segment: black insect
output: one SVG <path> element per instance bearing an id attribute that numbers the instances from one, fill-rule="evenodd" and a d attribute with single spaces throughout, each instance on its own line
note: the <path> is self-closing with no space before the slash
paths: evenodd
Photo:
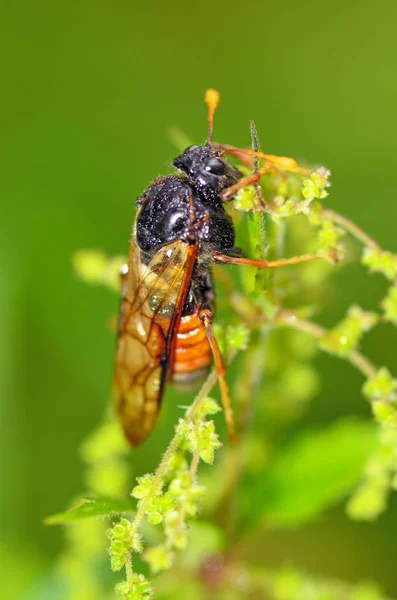
<path id="1" fill-rule="evenodd" d="M 172 163 L 182 174 L 157 178 L 140 197 L 129 257 L 128 270 L 124 276 L 121 313 L 118 338 L 114 382 L 115 402 L 126 436 L 132 445 L 140 445 L 153 430 L 158 414 L 166 381 L 188 389 L 199 383 L 208 370 L 213 357 L 219 380 L 230 436 L 234 436 L 233 418 L 225 375 L 225 367 L 212 329 L 214 293 L 211 268 L 212 262 L 243 264 L 263 267 L 287 264 L 290 260 L 282 259 L 273 263 L 242 258 L 239 250 L 235 248 L 235 232 L 231 217 L 225 212 L 224 202 L 232 198 L 239 189 L 256 181 L 269 166 L 291 170 L 299 170 L 294 160 L 212 144 L 213 116 L 220 97 L 214 90 L 207 90 L 206 100 L 209 108 L 209 134 L 206 144 L 190 146 Z M 266 166 L 244 179 L 239 170 L 225 160 L 226 152 L 241 157 L 260 155 L 266 162 Z"/>

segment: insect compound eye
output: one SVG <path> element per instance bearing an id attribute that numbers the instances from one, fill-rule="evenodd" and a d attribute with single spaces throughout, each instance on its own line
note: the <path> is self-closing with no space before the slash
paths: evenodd
<path id="1" fill-rule="evenodd" d="M 221 160 L 216 158 L 211 158 L 213 159 L 210 159 L 205 168 L 205 170 L 213 174 L 218 175 L 223 175 L 225 172 L 225 165 Z"/>

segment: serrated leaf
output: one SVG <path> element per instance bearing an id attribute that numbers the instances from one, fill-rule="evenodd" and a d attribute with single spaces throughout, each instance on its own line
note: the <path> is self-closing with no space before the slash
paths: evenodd
<path id="1" fill-rule="evenodd" d="M 129 513 L 134 511 L 134 504 L 129 500 L 124 500 L 105 498 L 82 498 L 80 505 L 75 508 L 46 517 L 44 522 L 48 525 L 65 524 L 90 518 L 112 516 L 116 514 Z"/>
<path id="2" fill-rule="evenodd" d="M 377 442 L 377 431 L 375 426 L 369 422 L 342 420 L 323 430 L 306 430 L 298 434 L 295 438 L 279 451 L 264 474 L 244 486 L 243 499 L 243 515 L 242 524 L 244 528 L 256 525 L 260 522 L 268 525 L 285 527 L 303 524 L 316 518 L 322 511 L 343 499 L 355 486 L 361 477 L 366 461 L 374 450 Z"/>

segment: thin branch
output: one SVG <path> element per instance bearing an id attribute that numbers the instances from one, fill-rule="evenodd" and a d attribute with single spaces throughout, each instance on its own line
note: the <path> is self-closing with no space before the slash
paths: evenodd
<path id="1" fill-rule="evenodd" d="M 200 450 L 201 452 L 200 444 L 198 444 L 194 452 L 192 460 L 190 466 L 189 473 L 192 485 L 194 485 L 197 476 L 197 472 L 200 460 Z M 187 505 L 187 501 L 186 499 L 182 506 L 179 514 L 178 525 L 180 530 L 182 530 L 186 515 Z"/>
<path id="2" fill-rule="evenodd" d="M 134 533 L 137 531 L 145 515 L 146 509 L 157 492 L 161 484 L 162 479 L 172 457 L 175 453 L 181 440 L 181 435 L 177 433 L 175 434 L 162 458 L 162 459 L 155 473 L 153 482 L 147 495 L 143 498 L 135 517 L 132 528 Z"/>
<path id="3" fill-rule="evenodd" d="M 180 434 L 176 432 L 163 456 L 161 461 L 154 475 L 153 483 L 147 495 L 143 498 L 133 522 L 133 531 L 136 532 L 139 528 L 141 522 L 145 515 L 146 509 L 157 492 L 172 457 L 178 448 L 181 438 Z M 218 377 L 216 371 L 212 370 L 194 400 L 191 406 L 187 410 L 184 419 L 188 424 L 192 420 L 199 405 L 204 398 L 209 394 L 216 382 Z M 235 354 L 232 354 L 229 359 L 229 364 L 233 359 Z"/>
<path id="4" fill-rule="evenodd" d="M 322 339 L 327 332 L 327 330 L 319 325 L 299 318 L 293 313 L 287 311 L 283 311 L 275 318 L 275 323 L 282 326 L 288 326 L 308 333 L 317 339 Z M 372 378 L 377 374 L 377 369 L 373 363 L 370 360 L 357 350 L 349 350 L 344 357 L 367 378 Z"/>
<path id="5" fill-rule="evenodd" d="M 131 549 L 128 553 L 128 557 L 125 565 L 126 573 L 126 578 L 127 582 L 131 588 L 133 581 L 133 575 L 132 558 L 132 554 Z"/>
<path id="6" fill-rule="evenodd" d="M 358 226 L 352 221 L 346 217 L 330 209 L 323 209 L 321 213 L 325 218 L 328 218 L 336 223 L 352 235 L 364 245 L 377 250 L 381 250 L 380 245 L 370 236 L 362 229 Z"/>

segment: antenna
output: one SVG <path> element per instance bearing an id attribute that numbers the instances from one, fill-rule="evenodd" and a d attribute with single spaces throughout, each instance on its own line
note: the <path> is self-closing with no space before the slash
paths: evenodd
<path id="1" fill-rule="evenodd" d="M 215 112 L 220 101 L 220 96 L 219 92 L 213 89 L 207 89 L 205 95 L 205 101 L 208 107 L 208 134 L 207 143 L 211 145 L 213 133 L 213 121 Z"/>

